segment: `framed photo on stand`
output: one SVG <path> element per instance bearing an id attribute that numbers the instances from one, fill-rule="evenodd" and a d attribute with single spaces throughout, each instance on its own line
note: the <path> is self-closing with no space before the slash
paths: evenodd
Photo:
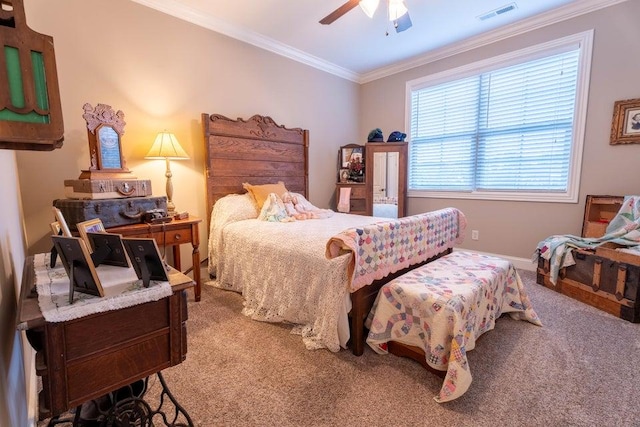
<path id="1" fill-rule="evenodd" d="M 130 260 L 139 279 L 142 279 L 144 287 L 148 287 L 150 280 L 169 281 L 164 262 L 161 257 L 155 239 L 151 238 L 129 238 L 125 237 L 122 240 Z"/>
<path id="2" fill-rule="evenodd" d="M 128 268 L 131 266 L 124 246 L 122 240 L 122 236 L 118 234 L 102 232 L 86 232 L 86 238 L 89 242 L 92 252 L 91 257 L 93 262 L 96 267 L 101 264 L 110 265 Z"/>
<path id="3" fill-rule="evenodd" d="M 85 221 L 75 224 L 81 237 L 85 242 L 90 250 L 91 251 L 95 250 L 88 239 L 87 234 L 88 233 L 106 232 L 102 222 L 99 218 L 89 220 Z"/>
<path id="4" fill-rule="evenodd" d="M 69 294 L 69 303 L 72 304 L 75 291 L 97 296 L 104 297 L 104 291 L 101 284 L 94 265 L 84 240 L 78 237 L 56 236 L 52 236 L 53 243 L 58 255 L 62 262 L 70 281 Z"/>
<path id="5" fill-rule="evenodd" d="M 53 207 L 53 210 L 55 217 L 62 232 L 62 235 L 67 237 L 71 237 L 72 235 L 69 228 L 64 216 L 60 210 L 59 208 Z"/>

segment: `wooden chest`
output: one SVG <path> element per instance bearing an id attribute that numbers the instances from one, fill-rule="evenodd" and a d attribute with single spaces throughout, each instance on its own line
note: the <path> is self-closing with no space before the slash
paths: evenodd
<path id="1" fill-rule="evenodd" d="M 574 265 L 561 269 L 555 287 L 549 280 L 549 261 L 539 258 L 537 270 L 537 283 L 559 292 L 621 318 L 634 323 L 640 323 L 640 262 L 640 256 L 618 250 L 619 246 L 613 243 L 605 243 L 594 249 L 573 249 Z M 624 196 L 611 196 L 589 195 L 586 200 L 582 233 L 582 237 L 603 237 L 610 221 L 616 216 L 623 204 Z"/>
<path id="2" fill-rule="evenodd" d="M 568 267 L 562 268 L 555 286 L 549 281 L 549 262 L 539 257 L 537 272 L 537 283 L 609 313 L 615 316 L 634 323 L 640 323 L 640 257 L 616 251 L 612 246 L 607 246 L 594 250 L 574 250 L 573 254 L 576 264 Z"/>
<path id="3" fill-rule="evenodd" d="M 586 199 L 585 212 L 583 222 L 582 237 L 601 237 L 605 234 L 607 226 L 619 211 L 625 198 L 621 196 L 597 195 L 588 195 Z"/>
<path id="4" fill-rule="evenodd" d="M 163 209 L 166 213 L 167 205 L 167 200 L 165 196 L 159 197 L 136 197 L 112 199 L 89 200 L 75 199 L 58 199 L 54 200 L 53 205 L 61 210 L 71 231 L 77 231 L 76 223 L 98 218 L 101 220 L 105 228 L 138 223 L 142 222 L 142 216 L 147 211 L 155 209 Z"/>

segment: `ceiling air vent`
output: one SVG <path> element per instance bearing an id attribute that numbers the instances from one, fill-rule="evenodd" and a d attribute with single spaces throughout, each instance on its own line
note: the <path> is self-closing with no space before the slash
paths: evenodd
<path id="1" fill-rule="evenodd" d="M 507 5 L 506 5 L 483 14 L 476 17 L 481 21 L 485 21 L 486 20 L 494 17 L 511 11 L 516 9 L 517 7 L 516 3 L 511 3 Z"/>

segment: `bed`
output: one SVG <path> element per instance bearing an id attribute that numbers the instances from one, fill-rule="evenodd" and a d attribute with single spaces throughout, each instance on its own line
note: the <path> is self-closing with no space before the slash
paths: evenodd
<path id="1" fill-rule="evenodd" d="M 463 215 L 456 211 L 447 212 L 447 220 L 456 224 L 446 226 L 447 238 L 438 239 L 429 252 L 423 251 L 424 259 L 401 259 L 388 274 L 358 274 L 359 263 L 350 240 L 361 227 L 373 227 L 372 233 L 384 233 L 386 228 L 400 225 L 390 222 L 381 225 L 382 218 L 335 213 L 329 218 L 282 223 L 257 220 L 258 212 L 243 188 L 243 183 L 262 185 L 281 181 L 286 189 L 308 199 L 308 162 L 309 132 L 300 128 L 285 128 L 269 117 L 256 115 L 247 120 L 239 119 L 234 120 L 217 114 L 202 114 L 206 159 L 207 207 L 209 226 L 209 273 L 216 278 L 216 286 L 242 293 L 245 300 L 244 314 L 258 320 L 296 324 L 295 331 L 302 335 L 307 348 L 327 348 L 333 352 L 349 344 L 354 354 L 361 355 L 364 350 L 364 322 L 382 285 L 410 268 L 449 253 L 462 234 Z M 329 242 L 333 239 L 333 251 L 329 250 Z"/>

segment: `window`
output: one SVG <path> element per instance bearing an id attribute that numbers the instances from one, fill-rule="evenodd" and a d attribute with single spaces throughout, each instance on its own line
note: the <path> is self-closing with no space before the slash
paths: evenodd
<path id="1" fill-rule="evenodd" d="M 473 64 L 406 83 L 410 131 L 409 196 L 416 196 L 510 200 L 577 202 L 585 119 L 591 46 L 593 33 L 587 32 Z"/>

